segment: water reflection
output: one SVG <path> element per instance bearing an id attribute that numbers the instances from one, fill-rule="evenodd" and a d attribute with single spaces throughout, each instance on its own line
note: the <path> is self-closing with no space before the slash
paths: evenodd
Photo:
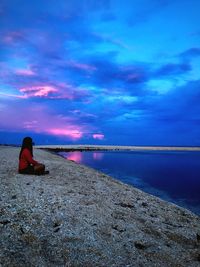
<path id="1" fill-rule="evenodd" d="M 74 162 L 80 163 L 84 163 L 85 156 L 84 152 L 74 151 L 76 152 L 63 152 L 59 153 L 60 155 L 69 160 L 76 161 Z M 96 152 L 89 152 L 88 156 L 92 158 L 93 160 L 97 161 L 101 161 L 103 159 L 104 155 L 104 153 Z"/>
<path id="2" fill-rule="evenodd" d="M 132 185 L 144 191 L 162 198 L 168 201 L 173 202 L 181 206 L 186 207 L 200 215 L 200 153 L 190 152 L 131 152 L 104 152 L 100 151 L 90 152 L 86 151 L 82 152 L 60 152 L 59 154 L 68 159 L 79 163 L 84 164 L 101 171 L 118 179 L 124 182 Z"/>
<path id="3" fill-rule="evenodd" d="M 104 155 L 104 153 L 94 152 L 92 153 L 93 157 L 94 160 L 99 160 L 99 161 L 103 159 Z"/>
<path id="4" fill-rule="evenodd" d="M 83 161 L 83 156 L 81 152 L 75 151 L 76 152 L 62 153 L 63 154 L 59 153 L 63 156 L 65 157 L 63 158 L 67 158 L 66 159 L 74 161 L 78 163 L 82 163 Z"/>

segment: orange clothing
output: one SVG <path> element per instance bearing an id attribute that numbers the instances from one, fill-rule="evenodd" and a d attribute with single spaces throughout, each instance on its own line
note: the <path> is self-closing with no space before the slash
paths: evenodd
<path id="1" fill-rule="evenodd" d="M 36 166 L 34 165 L 38 164 L 38 162 L 34 160 L 32 156 L 30 151 L 26 148 L 24 148 L 22 152 L 21 156 L 19 160 L 19 170 L 21 170 L 25 169 L 29 166 L 31 165 Z"/>

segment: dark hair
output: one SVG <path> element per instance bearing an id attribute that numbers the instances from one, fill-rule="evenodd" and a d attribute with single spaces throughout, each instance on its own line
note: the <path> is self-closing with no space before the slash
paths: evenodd
<path id="1" fill-rule="evenodd" d="M 19 160 L 23 151 L 23 149 L 27 148 L 30 152 L 33 157 L 33 144 L 34 144 L 31 137 L 25 137 L 23 140 L 21 150 L 19 156 Z"/>

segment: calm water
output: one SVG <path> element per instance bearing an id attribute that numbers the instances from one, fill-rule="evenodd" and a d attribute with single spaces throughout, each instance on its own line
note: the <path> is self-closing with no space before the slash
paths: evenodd
<path id="1" fill-rule="evenodd" d="M 101 152 L 60 152 L 59 154 L 68 159 L 70 159 L 82 164 L 86 165 L 110 175 L 126 183 L 130 184 L 151 194 L 161 197 L 163 199 L 187 208 L 200 215 L 200 152 Z"/>

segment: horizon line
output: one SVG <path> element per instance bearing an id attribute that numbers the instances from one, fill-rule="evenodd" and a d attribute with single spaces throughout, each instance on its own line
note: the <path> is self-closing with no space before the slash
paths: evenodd
<path id="1" fill-rule="evenodd" d="M 35 148 L 42 149 L 62 150 L 108 150 L 127 150 L 131 151 L 140 150 L 154 150 L 181 151 L 200 151 L 200 146 L 151 146 L 153 145 L 149 146 L 145 145 L 146 146 L 120 145 L 89 145 L 85 144 L 87 145 L 38 145 L 34 146 Z"/>

